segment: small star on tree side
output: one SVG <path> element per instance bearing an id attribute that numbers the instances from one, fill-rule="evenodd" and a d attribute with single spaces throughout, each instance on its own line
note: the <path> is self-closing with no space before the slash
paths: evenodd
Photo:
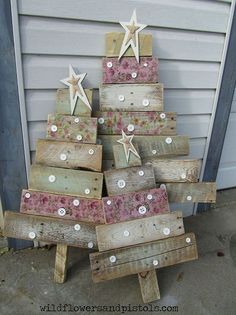
<path id="1" fill-rule="evenodd" d="M 76 74 L 72 66 L 73 65 L 69 65 L 69 77 L 61 80 L 60 81 L 69 87 L 70 99 L 71 111 L 71 115 L 73 115 L 75 108 L 77 100 L 77 98 L 81 99 L 86 106 L 91 110 L 92 110 L 91 106 L 89 102 L 85 92 L 82 86 L 82 82 L 84 79 L 86 75 L 86 73 L 80 74 Z"/>
<path id="2" fill-rule="evenodd" d="M 116 141 L 119 143 L 123 145 L 124 150 L 126 158 L 127 163 L 129 162 L 130 154 L 131 153 L 132 153 L 139 158 L 141 158 L 140 157 L 137 151 L 132 143 L 132 142 L 134 135 L 127 136 L 123 130 L 122 131 L 122 138 Z"/>
<path id="3" fill-rule="evenodd" d="M 131 46 L 132 49 L 136 58 L 137 62 L 139 62 L 139 32 L 144 29 L 147 25 L 137 23 L 136 10 L 134 10 L 132 16 L 130 20 L 130 22 L 120 22 L 121 26 L 124 28 L 126 32 L 123 41 L 118 59 L 119 59 L 123 56 L 127 49 Z"/>

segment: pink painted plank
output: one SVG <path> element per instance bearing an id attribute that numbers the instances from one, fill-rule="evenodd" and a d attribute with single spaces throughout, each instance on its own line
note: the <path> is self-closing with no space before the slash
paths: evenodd
<path id="1" fill-rule="evenodd" d="M 77 196 L 73 196 L 54 194 L 40 191 L 28 190 L 23 190 L 22 192 L 20 210 L 21 213 L 48 216 L 66 219 L 77 220 L 89 222 L 100 223 L 105 223 L 102 201 L 103 200 L 81 198 Z M 64 210 L 59 211 L 59 209 L 65 209 L 65 215 L 60 215 L 59 213 L 63 214 Z"/>
<path id="2" fill-rule="evenodd" d="M 124 57 L 120 60 L 117 58 L 103 58 L 103 83 L 154 83 L 158 82 L 158 62 L 157 58 L 153 57 L 140 57 L 140 64 L 136 61 L 135 57 Z"/>
<path id="3" fill-rule="evenodd" d="M 102 198 L 103 203 L 103 207 L 105 215 L 105 219 L 106 223 L 115 223 L 139 218 L 148 217 L 158 214 L 163 213 L 169 212 L 169 205 L 166 190 L 161 188 L 154 188 L 154 189 L 138 192 L 121 195 L 110 197 L 106 197 Z"/>

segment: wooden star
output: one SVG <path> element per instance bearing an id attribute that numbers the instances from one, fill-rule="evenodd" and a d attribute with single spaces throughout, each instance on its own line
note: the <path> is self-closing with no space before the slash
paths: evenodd
<path id="1" fill-rule="evenodd" d="M 137 23 L 136 10 L 134 10 L 132 16 L 130 20 L 130 22 L 120 22 L 121 26 L 125 29 L 126 32 L 123 41 L 118 59 L 120 59 L 129 47 L 131 46 L 132 49 L 136 58 L 137 62 L 139 62 L 139 32 L 144 29 L 147 25 Z"/>
<path id="2" fill-rule="evenodd" d="M 81 99 L 86 106 L 89 107 L 90 110 L 92 110 L 91 106 L 86 95 L 84 90 L 82 86 L 82 82 L 87 74 L 86 73 L 80 74 L 76 74 L 72 66 L 73 65 L 69 65 L 69 77 L 61 80 L 60 81 L 69 87 L 70 96 L 71 114 L 72 115 L 73 115 L 75 108 L 77 100 L 77 98 Z"/>
<path id="3" fill-rule="evenodd" d="M 122 131 L 122 138 L 116 141 L 119 143 L 123 145 L 124 150 L 127 162 L 127 163 L 129 162 L 130 154 L 131 153 L 132 153 L 139 158 L 141 158 L 140 157 L 137 151 L 132 143 L 132 142 L 134 135 L 127 136 L 123 130 Z"/>

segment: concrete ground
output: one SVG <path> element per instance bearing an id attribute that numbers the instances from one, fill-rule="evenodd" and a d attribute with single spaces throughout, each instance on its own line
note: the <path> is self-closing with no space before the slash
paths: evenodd
<path id="1" fill-rule="evenodd" d="M 53 275 L 55 252 L 55 247 L 48 249 L 29 249 L 20 251 L 3 253 L 0 257 L 0 315 L 71 314 L 122 314 L 119 305 L 134 307 L 143 306 L 137 276 L 131 276 L 98 284 L 92 282 L 87 251 L 71 248 L 69 255 L 69 269 L 66 283 L 60 285 L 53 283 Z M 195 232 L 197 238 L 199 254 L 199 260 L 162 269 L 158 271 L 158 277 L 161 294 L 161 300 L 145 306 L 143 310 L 122 313 L 126 314 L 155 314 L 159 313 L 189 315 L 236 315 L 236 190 L 227 190 L 218 194 L 218 200 L 216 206 L 206 213 L 185 219 L 185 227 L 187 232 Z M 75 312 L 45 311 L 40 311 L 40 306 L 49 304 L 52 311 L 54 303 L 57 308 L 61 304 L 71 304 Z M 117 312 L 111 309 L 109 311 L 93 312 L 78 310 L 78 306 L 117 306 Z M 161 312 L 155 312 L 150 309 L 158 306 L 163 308 Z M 178 306 L 178 312 L 174 311 L 173 306 Z"/>

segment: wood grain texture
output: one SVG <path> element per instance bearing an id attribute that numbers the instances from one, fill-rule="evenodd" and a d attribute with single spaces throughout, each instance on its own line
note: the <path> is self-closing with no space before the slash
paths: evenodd
<path id="1" fill-rule="evenodd" d="M 80 117 L 65 115 L 58 115 L 49 114 L 47 124 L 47 138 L 57 140 L 66 140 L 78 142 L 83 143 L 91 143 L 95 144 L 97 137 L 97 119 L 89 117 Z M 52 131 L 52 126 L 56 126 L 57 131 Z M 80 120 L 77 123 L 76 119 Z"/>
<path id="2" fill-rule="evenodd" d="M 64 244 L 70 246 L 85 248 L 88 248 L 88 243 L 92 242 L 94 248 L 97 248 L 97 244 L 95 228 L 94 224 L 78 221 L 60 219 L 48 217 L 38 216 L 7 211 L 5 212 L 4 231 L 4 236 L 9 237 L 23 239 L 28 240 L 32 240 L 32 238 L 30 238 L 29 233 L 35 233 L 35 237 L 33 240 L 37 241 L 47 242 L 55 244 Z M 74 228 L 77 223 L 81 226 L 79 231 Z"/>
<path id="3" fill-rule="evenodd" d="M 98 252 L 90 254 L 90 261 L 92 272 L 92 277 L 94 282 L 98 282 L 123 277 L 132 274 L 136 274 L 147 271 L 153 270 L 153 267 L 157 269 L 193 260 L 198 258 L 195 236 L 193 233 L 188 233 L 183 235 L 153 242 L 133 246 L 104 252 Z M 113 264 L 110 260 L 110 256 L 115 256 L 116 261 Z M 157 260 L 158 264 L 154 266 L 153 261 Z M 191 239 L 189 243 L 185 242 L 187 238 Z"/>
<path id="4" fill-rule="evenodd" d="M 163 111 L 163 84 L 159 83 L 155 84 L 102 84 L 99 89 L 99 93 L 100 111 L 122 111 L 127 112 L 134 111 L 138 112 L 157 111 Z M 150 103 L 146 106 L 143 105 L 143 102 L 146 98 Z M 124 96 L 124 100 L 122 101 L 119 100 L 120 95 Z"/>
<path id="5" fill-rule="evenodd" d="M 172 159 L 174 160 L 168 159 L 165 160 L 159 159 L 149 161 L 145 161 L 145 164 L 150 165 L 152 165 L 154 169 L 155 177 L 156 182 L 160 183 L 173 182 L 197 182 L 199 178 L 199 174 L 200 170 L 201 162 L 200 160 L 178 160 Z"/>
<path id="6" fill-rule="evenodd" d="M 136 156 L 134 153 L 130 152 L 130 154 L 128 162 L 127 161 L 124 150 L 123 145 L 119 144 L 113 146 L 113 151 L 115 166 L 116 169 L 125 168 L 135 166 L 140 166 L 142 165 L 141 158 Z M 137 148 L 136 151 L 138 151 Z"/>
<path id="7" fill-rule="evenodd" d="M 169 212 L 169 206 L 168 201 L 167 194 L 165 189 L 157 188 L 152 189 L 138 192 L 130 193 L 124 193 L 126 194 L 110 197 L 106 197 L 102 198 L 103 204 L 103 208 L 105 216 L 106 223 L 116 223 L 145 217 L 154 216 L 154 215 Z M 143 211 L 145 206 L 147 212 Z M 142 207 L 140 211 L 139 210 L 140 207 Z"/>
<path id="8" fill-rule="evenodd" d="M 106 48 L 105 53 L 106 57 L 119 57 L 119 55 L 124 37 L 125 33 L 123 32 L 111 32 L 105 34 L 105 42 Z M 146 34 L 143 33 L 139 34 L 139 56 L 152 56 L 152 34 Z M 133 57 L 134 55 L 133 51 L 130 46 L 126 51 L 123 56 L 127 57 Z"/>
<path id="9" fill-rule="evenodd" d="M 158 83 L 158 62 L 157 58 L 153 57 L 140 57 L 140 61 L 138 64 L 135 57 L 124 57 L 120 60 L 117 58 L 103 58 L 103 65 L 102 63 L 103 71 L 103 83 L 107 84 L 116 83 Z M 135 73 L 135 77 L 131 75 Z M 109 65 L 113 65 L 110 68 Z"/>
<path id="10" fill-rule="evenodd" d="M 166 188 L 168 195 L 169 202 L 173 202 L 171 203 L 177 202 L 181 203 L 188 202 L 215 203 L 216 201 L 216 183 L 212 182 L 200 182 L 196 183 L 166 183 Z"/>
<path id="11" fill-rule="evenodd" d="M 176 236 L 184 234 L 184 229 L 183 222 L 182 213 L 178 211 L 170 213 L 156 215 L 151 217 L 143 218 L 130 221 L 112 224 L 107 224 L 96 227 L 97 240 L 98 244 L 99 251 L 103 251 L 135 245 Z"/>
<path id="12" fill-rule="evenodd" d="M 81 198 L 77 196 L 73 196 L 56 194 L 48 193 L 44 191 L 27 190 L 23 190 L 22 192 L 20 208 L 20 212 L 27 214 L 47 216 L 59 218 L 75 220 L 79 221 L 92 222 L 100 224 L 105 222 L 104 215 L 103 207 L 103 203 L 101 199 L 93 199 Z M 63 214 L 58 210 L 60 209 L 64 209 Z"/>
<path id="13" fill-rule="evenodd" d="M 155 188 L 155 183 L 154 172 L 152 166 L 148 165 L 149 166 L 133 167 L 124 169 L 114 170 L 104 172 L 105 179 L 108 195 L 109 196 L 119 195 L 124 193 L 135 192 Z M 120 181 L 124 181 L 124 187 L 120 188 L 118 185 Z M 143 175 L 139 176 L 139 172 L 143 172 Z"/>
<path id="14" fill-rule="evenodd" d="M 73 142 L 65 141 L 49 140 L 39 139 L 36 146 L 36 150 L 35 163 L 40 164 L 58 167 L 75 169 L 82 168 L 100 172 L 102 164 L 102 146 L 93 144 L 82 144 Z"/>
<path id="15" fill-rule="evenodd" d="M 64 283 L 66 279 L 67 268 L 68 252 L 68 246 L 64 244 L 57 244 L 56 251 L 55 265 L 54 274 L 54 282 L 59 283 Z"/>
<path id="16" fill-rule="evenodd" d="M 133 144 L 137 147 L 142 160 L 143 159 L 158 157 L 163 158 L 174 156 L 180 156 L 189 154 L 189 140 L 187 136 L 171 136 L 172 142 L 171 144 L 167 144 L 165 141 L 167 137 L 165 136 L 140 136 L 136 135 L 133 140 Z M 99 135 L 98 143 L 103 145 L 103 160 L 113 160 L 113 145 L 118 144 L 115 142 L 121 138 L 117 135 Z"/>
<path id="17" fill-rule="evenodd" d="M 68 88 L 64 88 L 62 89 L 58 89 L 56 93 L 56 106 L 55 110 L 56 114 L 69 115 L 71 115 L 70 97 Z M 79 116 L 86 116 L 90 117 L 91 115 L 91 111 L 85 103 L 79 98 L 77 98 L 77 101 L 75 107 L 74 114 L 72 115 Z M 91 89 L 84 89 L 86 95 L 90 104 L 92 105 L 92 100 L 93 90 Z"/>
<path id="18" fill-rule="evenodd" d="M 160 292 L 157 278 L 156 271 L 157 270 L 149 270 L 151 271 L 146 271 L 138 274 L 138 277 L 141 291 L 143 302 L 146 303 L 152 302 L 160 299 Z"/>
<path id="19" fill-rule="evenodd" d="M 55 193 L 61 194 L 76 195 L 82 197 L 95 199 L 99 199 L 101 198 L 103 182 L 103 174 L 87 171 L 74 170 L 43 166 L 34 164 L 36 165 L 31 165 L 31 169 L 29 181 L 29 188 L 34 190 L 38 190 Z M 48 180 L 51 175 L 55 176 L 55 180 L 53 183 Z M 90 192 L 86 195 L 85 191 L 88 188 Z"/>
<path id="20" fill-rule="evenodd" d="M 176 113 L 168 112 L 169 113 L 149 112 L 96 112 L 94 116 L 98 117 L 98 135 L 121 135 L 123 130 L 126 134 L 143 135 L 176 135 Z M 132 130 L 128 131 L 130 126 L 132 126 Z M 165 115 L 164 119 L 161 115 Z"/>

